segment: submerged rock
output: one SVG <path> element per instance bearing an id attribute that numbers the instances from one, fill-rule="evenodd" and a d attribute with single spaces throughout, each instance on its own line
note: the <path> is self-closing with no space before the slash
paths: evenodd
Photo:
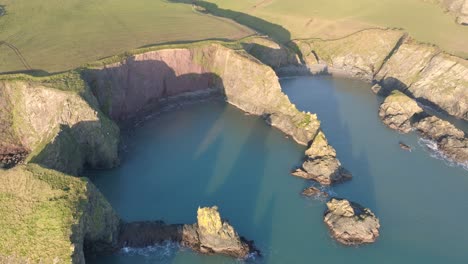
<path id="1" fill-rule="evenodd" d="M 292 172 L 292 175 L 315 181 L 323 185 L 329 185 L 345 181 L 351 179 L 351 175 L 347 170 L 342 167 L 340 162 L 336 157 L 336 152 L 334 148 L 328 144 L 327 139 L 321 130 L 314 139 L 310 147 L 305 152 L 307 158 L 302 167 Z"/>
<path id="2" fill-rule="evenodd" d="M 339 242 L 346 245 L 352 245 L 375 242 L 379 235 L 379 230 L 380 226 L 379 219 L 374 215 L 370 209 L 362 207 L 362 206 L 344 199 L 332 198 L 327 204 L 327 209 L 324 216 L 324 221 L 329 228 L 333 237 Z"/>
<path id="3" fill-rule="evenodd" d="M 411 152 L 412 150 L 412 148 L 404 143 L 403 142 L 399 142 L 399 144 L 400 148 L 404 150 L 409 151 Z"/>
<path id="4" fill-rule="evenodd" d="M 178 243 L 195 251 L 206 254 L 223 254 L 238 258 L 245 258 L 251 253 L 259 253 L 254 247 L 252 242 L 246 240 L 239 236 L 232 226 L 227 222 L 222 220 L 216 206 L 212 207 L 199 208 L 197 212 L 197 223 L 189 225 L 175 224 L 166 224 L 162 221 L 126 223 L 122 225 L 119 240 L 119 247 L 135 247 L 140 248 L 162 243 L 166 241 L 170 241 Z"/>
<path id="5" fill-rule="evenodd" d="M 391 128 L 403 133 L 409 133 L 412 129 L 411 122 L 413 117 L 417 114 L 423 112 L 423 109 L 412 99 L 401 92 L 396 90 L 394 90 L 385 100 L 380 107 L 379 115 L 382 120 L 385 124 Z"/>
<path id="6" fill-rule="evenodd" d="M 415 128 L 422 134 L 422 136 L 434 141 L 437 145 L 439 151 L 443 152 L 444 155 L 453 160 L 460 163 L 468 163 L 468 140 L 464 132 L 456 128 L 455 126 L 448 122 L 440 119 L 434 116 L 424 118 L 415 124 Z"/>
<path id="7" fill-rule="evenodd" d="M 302 195 L 310 197 L 315 196 L 327 197 L 329 196 L 327 192 L 322 191 L 319 189 L 313 186 L 312 186 L 303 190 Z"/>

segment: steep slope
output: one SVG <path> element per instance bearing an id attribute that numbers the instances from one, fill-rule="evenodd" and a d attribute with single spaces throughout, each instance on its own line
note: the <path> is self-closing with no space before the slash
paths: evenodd
<path id="1" fill-rule="evenodd" d="M 300 143 L 306 145 L 312 140 L 318 131 L 320 124 L 315 115 L 298 111 L 282 91 L 275 72 L 269 67 L 242 51 L 236 51 L 218 44 L 206 44 L 184 47 L 151 51 L 131 56 L 115 63 L 102 65 L 85 71 L 84 75 L 98 99 L 103 110 L 115 120 L 124 120 L 148 109 L 156 109 L 161 99 L 186 93 L 207 90 L 215 90 L 224 95 L 228 102 L 247 112 L 257 115 L 262 115 L 274 126 L 293 136 Z"/>
<path id="2" fill-rule="evenodd" d="M 79 91 L 69 90 L 61 83 L 44 83 L 39 80 L 32 79 L 0 80 L 0 102 L 6 106 L 0 114 L 1 126 L 0 133 L 3 138 L 0 150 L 0 157 L 20 155 L 22 159 L 16 159 L 14 163 L 26 161 L 32 161 L 54 169 L 76 175 L 86 164 L 95 167 L 109 168 L 114 166 L 118 163 L 117 151 L 119 131 L 115 124 L 106 118 L 99 110 L 95 99 L 82 80 L 79 86 Z M 72 80 L 69 76 L 63 77 L 68 81 Z"/>
<path id="3" fill-rule="evenodd" d="M 95 245 L 94 250 L 101 250 L 116 243 L 120 221 L 110 205 L 94 186 L 87 179 L 73 177 L 35 165 L 21 165 L 9 170 L 0 170 L 0 223 L 0 263 L 84 263 L 83 245 Z"/>
<path id="4" fill-rule="evenodd" d="M 468 61 L 442 52 L 435 46 L 419 43 L 397 30 L 387 30 L 373 29 L 359 32 L 341 39 L 327 41 L 319 40 L 297 40 L 297 45 L 301 50 L 307 64 L 311 68 L 323 64 L 328 68 L 328 72 L 336 74 L 344 74 L 381 84 L 386 92 L 396 89 L 402 90 L 419 101 L 444 111 L 456 117 L 468 120 Z"/>

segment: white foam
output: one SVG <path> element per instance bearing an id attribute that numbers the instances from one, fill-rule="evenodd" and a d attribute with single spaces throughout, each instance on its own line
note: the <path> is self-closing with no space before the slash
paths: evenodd
<path id="1" fill-rule="evenodd" d="M 162 260 L 169 259 L 173 257 L 180 248 L 179 244 L 174 242 L 168 241 L 163 242 L 163 243 L 145 247 L 143 248 L 139 248 L 125 247 L 120 250 L 120 254 L 131 256 L 141 256 L 153 259 Z"/>
<path id="2" fill-rule="evenodd" d="M 446 155 L 441 151 L 439 149 L 436 142 L 433 141 L 428 139 L 423 138 L 419 138 L 418 142 L 420 146 L 421 146 L 429 152 L 430 156 L 436 159 L 444 161 L 444 163 L 450 166 L 454 167 L 459 166 L 468 171 L 468 161 L 463 163 L 457 162 L 453 160 Z"/>

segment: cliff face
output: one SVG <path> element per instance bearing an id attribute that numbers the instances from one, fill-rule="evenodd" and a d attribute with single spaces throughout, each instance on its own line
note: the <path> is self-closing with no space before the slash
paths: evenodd
<path id="1" fill-rule="evenodd" d="M 463 59 L 443 53 L 436 47 L 417 42 L 404 35 L 401 31 L 373 29 L 364 31 L 336 40 L 308 40 L 296 41 L 305 57 L 313 57 L 305 60 L 311 68 L 321 63 L 328 65 L 330 73 L 343 73 L 366 80 L 380 83 L 386 92 L 396 89 L 403 91 L 423 103 L 427 103 L 446 112 L 451 115 L 468 120 L 468 61 Z"/>
<path id="2" fill-rule="evenodd" d="M 417 43 L 408 38 L 395 52 L 377 75 L 375 79 L 383 84 L 381 85 L 387 89 L 399 89 L 407 92 L 417 99 L 430 103 L 452 115 L 468 120 L 468 61 L 443 53 L 435 47 L 428 45 Z"/>
<path id="3" fill-rule="evenodd" d="M 468 25 L 468 1 L 466 0 L 438 0 L 442 6 L 457 17 L 456 22 L 462 25 Z"/>
<path id="4" fill-rule="evenodd" d="M 301 144 L 307 144 L 313 139 L 319 128 L 320 124 L 315 115 L 300 112 L 290 102 L 286 95 L 282 93 L 278 79 L 274 71 L 243 51 L 236 51 L 217 44 L 206 44 L 184 48 L 180 48 L 152 51 L 132 56 L 122 61 L 87 70 L 84 75 L 90 85 L 102 108 L 115 120 L 124 120 L 146 109 L 156 108 L 161 99 L 187 92 L 202 91 L 208 89 L 214 89 L 225 95 L 227 101 L 241 109 L 252 114 L 265 116 L 271 125 L 275 126 L 294 137 Z"/>
<path id="5" fill-rule="evenodd" d="M 317 64 L 325 64 L 329 67 L 328 71 L 339 74 L 349 75 L 363 79 L 368 81 L 372 80 L 374 75 L 378 72 L 388 57 L 403 37 L 404 33 L 400 31 L 390 30 L 366 30 L 343 38 L 332 40 L 320 40 L 316 39 L 295 41 L 298 47 L 299 47 L 309 67 L 313 67 Z"/>
<path id="6" fill-rule="evenodd" d="M 15 155 L 15 151 L 24 152 L 23 158 L 40 164 L 46 167 L 73 174 L 77 174 L 82 168 L 85 163 L 93 167 L 112 167 L 118 162 L 117 150 L 119 131 L 115 124 L 109 120 L 98 110 L 96 101 L 87 89 L 83 87 L 82 95 L 74 91 L 68 91 L 58 90 L 54 85 L 46 86 L 36 82 L 16 80 L 17 81 L 0 81 L 0 102 L 6 105 L 5 110 L 0 113 L 1 125 L 0 133 L 3 138 L 0 151 L 7 155 Z"/>
<path id="7" fill-rule="evenodd" d="M 111 207 L 104 198 L 87 179 L 73 177 L 35 165 L 21 165 L 9 170 L 0 171 L 0 229 L 0 263 L 84 263 L 83 244 L 93 243 L 102 247 L 114 245 L 117 240 L 118 229 L 120 221 Z"/>

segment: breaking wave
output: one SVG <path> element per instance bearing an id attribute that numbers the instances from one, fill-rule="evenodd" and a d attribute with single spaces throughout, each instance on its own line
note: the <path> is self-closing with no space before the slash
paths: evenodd
<path id="1" fill-rule="evenodd" d="M 179 244 L 174 242 L 169 241 L 165 241 L 165 242 L 142 248 L 138 248 L 126 247 L 122 248 L 119 253 L 123 255 L 130 256 L 141 256 L 146 257 L 152 260 L 162 261 L 172 259 L 180 249 L 181 248 Z"/>
<path id="2" fill-rule="evenodd" d="M 421 146 L 426 150 L 429 152 L 430 156 L 436 159 L 441 160 L 449 166 L 455 167 L 458 166 L 468 171 L 468 162 L 461 163 L 453 160 L 447 156 L 442 152 L 438 149 L 437 143 L 431 140 L 423 138 L 419 138 L 418 142 L 420 146 Z"/>

